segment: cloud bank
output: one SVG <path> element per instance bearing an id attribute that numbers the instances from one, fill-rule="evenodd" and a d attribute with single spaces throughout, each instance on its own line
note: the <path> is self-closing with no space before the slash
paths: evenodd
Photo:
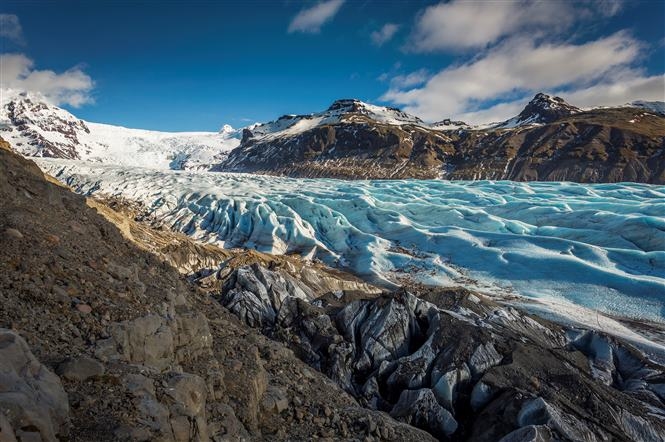
<path id="1" fill-rule="evenodd" d="M 0 87 L 41 94 L 46 99 L 56 105 L 66 104 L 76 107 L 93 102 L 91 92 L 94 86 L 93 79 L 78 67 L 74 67 L 61 73 L 57 73 L 51 70 L 38 70 L 34 68 L 34 61 L 23 54 L 0 54 Z"/>
<path id="2" fill-rule="evenodd" d="M 302 10 L 293 18 L 289 25 L 288 30 L 289 33 L 297 32 L 310 33 L 318 33 L 323 25 L 333 19 L 346 0 L 329 0 L 317 4 L 312 7 Z"/>
<path id="3" fill-rule="evenodd" d="M 21 53 L 2 53 L 0 57 L 0 88 L 17 90 L 23 92 L 29 92 L 41 95 L 46 100 L 56 105 L 69 105 L 77 107 L 94 102 L 91 93 L 94 87 L 94 83 L 91 77 L 83 71 L 81 67 L 73 67 L 61 73 L 57 73 L 51 70 L 36 70 L 34 61 L 26 55 Z M 0 37 L 8 39 L 20 44 L 24 44 L 22 28 L 18 16 L 9 14 L 0 14 Z"/>

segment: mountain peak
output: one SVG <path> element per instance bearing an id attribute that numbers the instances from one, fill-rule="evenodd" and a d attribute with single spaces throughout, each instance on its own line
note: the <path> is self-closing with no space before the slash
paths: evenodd
<path id="1" fill-rule="evenodd" d="M 532 100 L 528 103 L 519 115 L 497 126 L 505 128 L 534 124 L 549 124 L 561 118 L 580 112 L 580 109 L 566 102 L 563 98 L 556 96 L 552 96 L 541 92 L 536 94 Z"/>
<path id="2" fill-rule="evenodd" d="M 328 107 L 327 111 L 335 111 L 342 110 L 352 112 L 357 111 L 364 107 L 365 103 L 360 100 L 352 98 L 346 98 L 344 99 L 340 99 L 336 100 Z"/>

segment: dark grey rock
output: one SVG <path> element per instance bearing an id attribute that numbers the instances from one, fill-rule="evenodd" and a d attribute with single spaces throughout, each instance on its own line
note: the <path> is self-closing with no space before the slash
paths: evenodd
<path id="1" fill-rule="evenodd" d="M 4 422 L 0 422 L 4 428 L 10 426 L 17 437 L 27 439 L 30 433 L 39 438 L 50 441 L 59 438 L 66 438 L 69 430 L 69 406 L 67 396 L 58 377 L 38 361 L 31 352 L 26 342 L 16 332 L 0 328 L 0 409 L 4 415 Z"/>
<path id="2" fill-rule="evenodd" d="M 74 381 L 84 381 L 91 378 L 103 375 L 105 372 L 105 368 L 103 364 L 92 358 L 85 356 L 81 356 L 76 358 L 67 360 L 59 365 L 56 372 L 63 378 Z"/>

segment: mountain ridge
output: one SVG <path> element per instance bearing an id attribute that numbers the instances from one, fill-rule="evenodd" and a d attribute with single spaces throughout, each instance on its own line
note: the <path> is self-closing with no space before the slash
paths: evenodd
<path id="1" fill-rule="evenodd" d="M 325 177 L 349 179 L 493 179 L 598 182 L 632 181 L 650 183 L 665 183 L 665 103 L 640 101 L 616 107 L 583 110 L 567 103 L 562 98 L 539 93 L 512 119 L 486 125 L 471 126 L 461 121 L 446 119 L 430 124 L 397 108 L 373 105 L 356 99 L 337 99 L 324 111 L 302 115 L 284 115 L 272 121 L 254 124 L 237 130 L 226 124 L 217 132 L 172 133 L 140 130 L 87 122 L 30 94 L 4 94 L 0 109 L 0 132 L 23 155 L 76 159 L 122 165 L 133 165 L 161 169 L 185 169 L 261 173 L 302 177 Z"/>

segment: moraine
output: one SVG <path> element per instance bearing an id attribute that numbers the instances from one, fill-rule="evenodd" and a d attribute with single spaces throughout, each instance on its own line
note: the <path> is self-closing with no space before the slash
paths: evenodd
<path id="1" fill-rule="evenodd" d="M 632 319 L 665 323 L 665 186 L 628 183 L 587 185 L 567 182 L 540 182 L 405 180 L 352 182 L 328 179 L 297 179 L 245 174 L 164 171 L 84 163 L 75 161 L 36 159 L 41 168 L 81 193 L 119 196 L 142 203 L 160 222 L 200 240 L 228 247 L 245 247 L 276 254 L 297 253 L 321 260 L 330 265 L 345 268 L 373 282 L 389 286 L 408 280 L 434 285 L 465 285 L 493 295 L 520 295 L 538 300 L 538 304 L 569 315 L 573 307 L 582 307 Z"/>

